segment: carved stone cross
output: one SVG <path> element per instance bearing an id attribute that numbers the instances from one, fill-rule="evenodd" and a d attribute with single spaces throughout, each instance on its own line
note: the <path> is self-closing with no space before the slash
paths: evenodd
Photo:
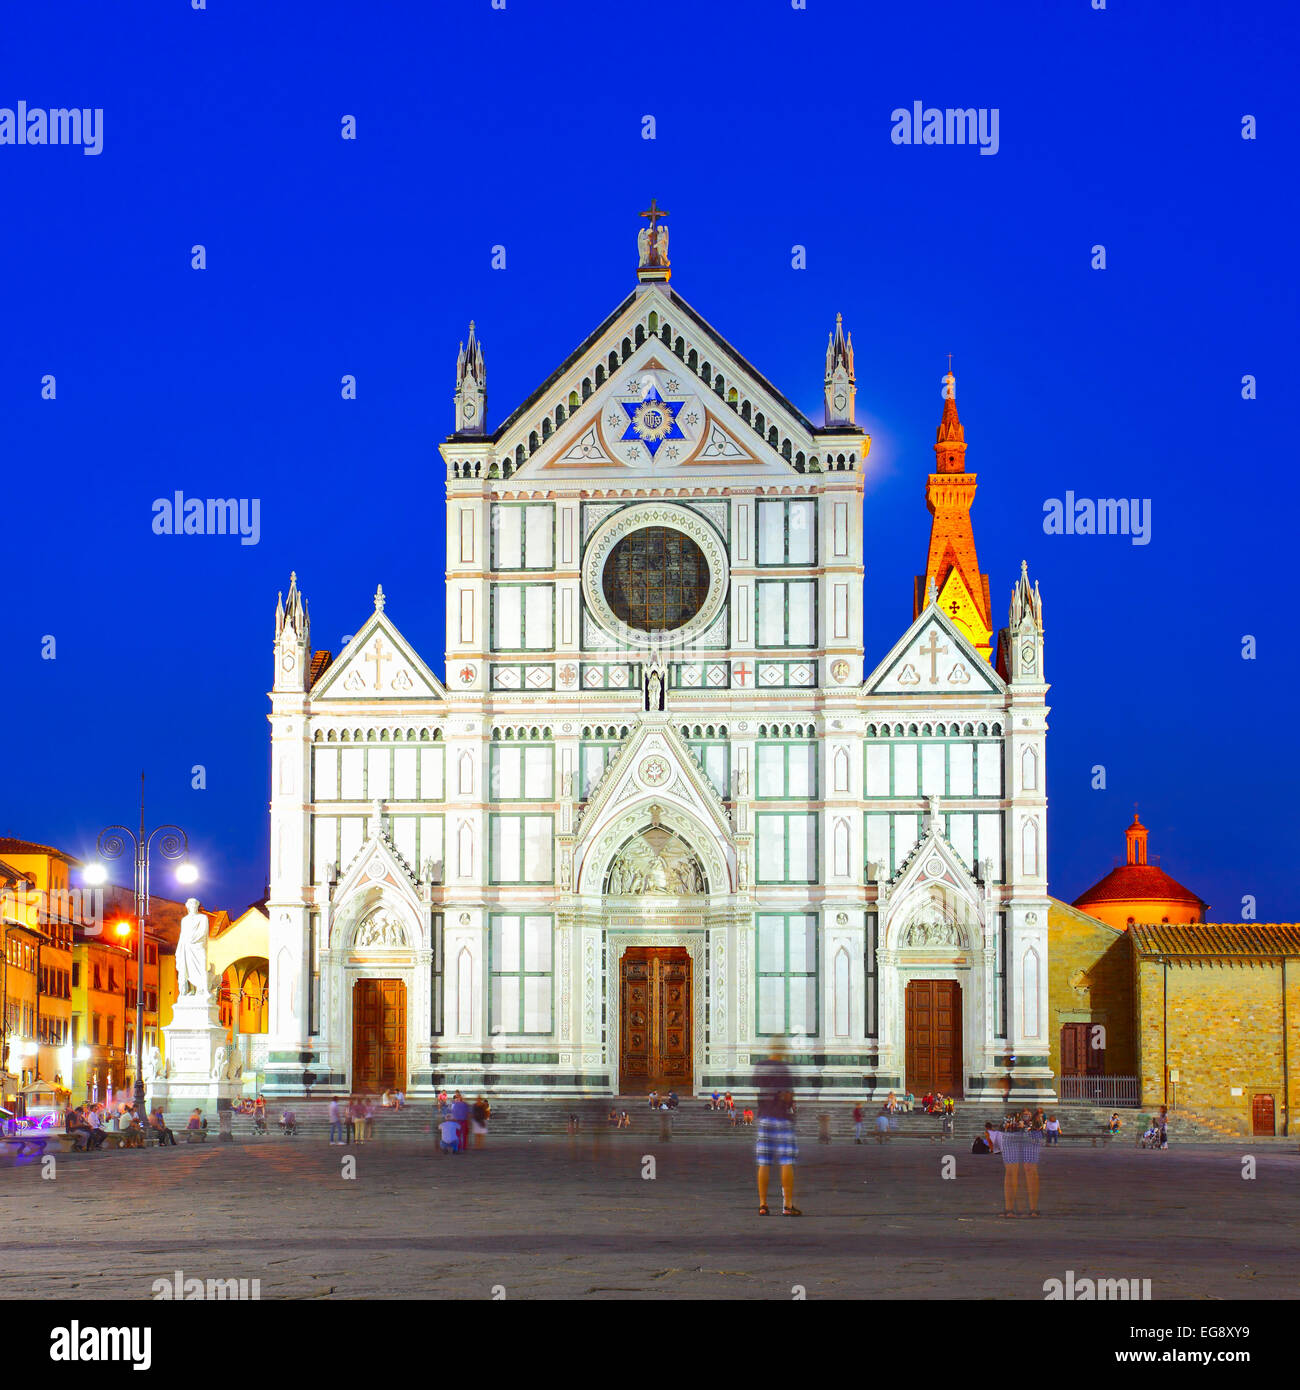
<path id="1" fill-rule="evenodd" d="M 936 632 L 933 628 L 930 634 L 929 645 L 919 647 L 919 654 L 930 659 L 931 669 L 930 683 L 938 683 L 937 666 L 937 656 L 948 652 L 947 644 L 939 645 Z"/>
<path id="2" fill-rule="evenodd" d="M 375 691 L 381 690 L 381 662 L 391 661 L 392 657 L 391 653 L 383 651 L 380 639 L 377 635 L 373 649 L 366 655 L 365 659 L 374 663 L 375 669 Z"/>

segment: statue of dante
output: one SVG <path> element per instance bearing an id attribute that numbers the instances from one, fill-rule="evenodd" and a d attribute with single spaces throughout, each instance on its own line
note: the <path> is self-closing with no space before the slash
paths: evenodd
<path id="1" fill-rule="evenodd" d="M 207 945 L 209 932 L 209 918 L 198 911 L 199 899 L 191 898 L 186 900 L 187 913 L 181 922 L 175 955 L 178 999 L 190 994 L 203 997 L 208 995 Z"/>

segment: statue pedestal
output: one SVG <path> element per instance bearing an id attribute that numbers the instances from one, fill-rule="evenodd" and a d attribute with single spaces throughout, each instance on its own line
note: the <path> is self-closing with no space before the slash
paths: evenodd
<path id="1" fill-rule="evenodd" d="M 221 1115 L 242 1097 L 242 1079 L 237 1071 L 231 1075 L 238 1062 L 237 1048 L 227 1041 L 226 1030 L 220 1021 L 215 1002 L 197 995 L 188 995 L 175 1001 L 172 1022 L 164 1027 L 166 1075 L 154 1078 L 148 1085 L 149 1107 L 161 1106 L 172 1129 L 183 1130 L 194 1107 L 202 1111 L 212 1134 L 218 1129 Z M 229 1136 L 229 1124 L 222 1126 L 222 1138 Z"/>

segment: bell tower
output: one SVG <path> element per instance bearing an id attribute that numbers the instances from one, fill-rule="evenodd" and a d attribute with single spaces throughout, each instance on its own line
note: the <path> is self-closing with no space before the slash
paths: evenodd
<path id="1" fill-rule="evenodd" d="M 925 574 L 916 576 L 914 587 L 914 619 L 926 605 L 930 585 L 935 585 L 938 605 L 951 617 L 984 659 L 989 661 L 992 648 L 991 607 L 988 576 L 980 573 L 970 514 L 976 490 L 977 475 L 965 471 L 966 442 L 955 399 L 955 378 L 950 369 L 943 379 L 943 412 L 935 442 L 936 470 L 928 476 L 926 495 L 927 506 L 933 519 Z"/>
<path id="2" fill-rule="evenodd" d="M 455 410 L 455 424 L 454 433 L 462 435 L 480 435 L 486 433 L 486 378 L 484 360 L 481 346 L 476 337 L 475 323 L 470 321 L 468 343 L 460 343 L 456 369 Z"/>
<path id="3" fill-rule="evenodd" d="M 847 427 L 855 424 L 855 400 L 856 392 L 853 351 L 851 335 L 846 336 L 843 330 L 842 314 L 837 313 L 835 330 L 828 338 L 824 392 L 826 427 L 831 428 Z"/>

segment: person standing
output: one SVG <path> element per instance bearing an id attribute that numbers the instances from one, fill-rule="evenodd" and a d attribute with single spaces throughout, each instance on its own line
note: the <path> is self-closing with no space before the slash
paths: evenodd
<path id="1" fill-rule="evenodd" d="M 344 1144 L 343 1133 L 342 1113 L 338 1097 L 332 1097 L 329 1104 L 329 1145 Z"/>
<path id="2" fill-rule="evenodd" d="M 474 1146 L 477 1150 L 482 1148 L 486 1140 L 489 1112 L 489 1108 L 485 1098 L 480 1092 L 471 1110 L 471 1126 L 474 1138 Z"/>
<path id="3" fill-rule="evenodd" d="M 876 1116 L 877 1143 L 883 1145 L 887 1140 L 889 1136 L 890 1115 L 887 1106 L 883 1105 Z"/>
<path id="4" fill-rule="evenodd" d="M 860 1101 L 854 1105 L 853 1112 L 854 1133 L 855 1137 L 855 1144 L 862 1145 L 862 1133 L 864 1121 L 864 1110 Z"/>
<path id="5" fill-rule="evenodd" d="M 1062 1131 L 1057 1117 L 1054 1113 L 1046 1121 L 1044 1127 L 1046 1145 L 1050 1146 L 1058 1144 Z"/>
<path id="6" fill-rule="evenodd" d="M 779 1167 L 783 1201 L 783 1216 L 799 1216 L 803 1214 L 794 1204 L 794 1166 L 797 1159 L 797 1141 L 795 1131 L 793 1077 L 778 1046 L 774 1046 L 768 1058 L 755 1067 L 757 1087 L 759 1094 L 759 1115 L 756 1139 L 756 1156 L 759 1215 L 769 1215 L 767 1200 L 771 1167 L 775 1164 Z"/>
<path id="7" fill-rule="evenodd" d="M 1031 1123 L 1030 1127 L 1006 1131 L 1002 1134 L 999 1147 L 1004 1163 L 1004 1217 L 1015 1217 L 1020 1174 L 1024 1173 L 1029 1217 L 1038 1218 L 1039 1195 L 1038 1154 L 1044 1143 L 1044 1132 L 1041 1126 Z"/>
<path id="8" fill-rule="evenodd" d="M 362 1109 L 364 1124 L 364 1133 L 365 1139 L 373 1141 L 374 1135 L 374 1121 L 375 1109 L 373 1097 L 366 1094 L 362 1099 Z"/>
<path id="9" fill-rule="evenodd" d="M 468 1148 L 470 1108 L 465 1101 L 461 1093 L 458 1089 L 454 1094 L 453 1102 L 451 1108 L 451 1116 L 458 1126 L 460 1151 L 464 1151 Z"/>

